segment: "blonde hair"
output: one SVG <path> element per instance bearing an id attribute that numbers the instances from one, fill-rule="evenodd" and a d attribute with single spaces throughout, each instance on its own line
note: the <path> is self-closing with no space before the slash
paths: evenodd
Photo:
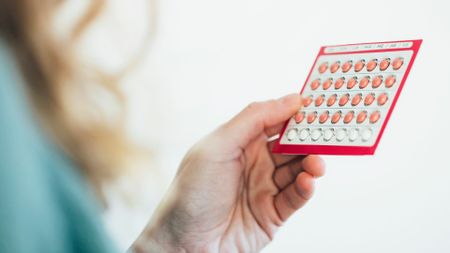
<path id="1" fill-rule="evenodd" d="M 75 57 L 75 45 L 85 29 L 99 13 L 106 1 L 102 0 L 91 1 L 89 6 L 85 13 L 74 26 L 68 38 L 57 37 L 53 29 L 53 24 L 57 10 L 64 1 L 60 0 L 1 0 L 0 5 L 0 34 L 11 47 L 15 54 L 26 81 L 26 86 L 31 101 L 35 108 L 35 112 L 44 128 L 59 146 L 76 164 L 93 184 L 97 186 L 105 180 L 113 178 L 119 174 L 126 165 L 129 155 L 134 149 L 125 136 L 124 117 L 124 98 L 116 85 L 117 81 L 117 76 L 108 75 L 90 66 L 83 66 L 80 60 Z M 107 99 L 108 107 L 116 110 L 105 111 L 105 107 L 97 97 L 93 97 L 92 90 L 96 95 Z"/>

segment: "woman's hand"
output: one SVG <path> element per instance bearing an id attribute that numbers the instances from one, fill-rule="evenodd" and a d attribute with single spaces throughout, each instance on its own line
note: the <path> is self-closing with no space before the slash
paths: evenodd
<path id="1" fill-rule="evenodd" d="M 284 156 L 271 153 L 272 143 L 268 142 L 268 138 L 280 132 L 284 122 L 301 108 L 301 96 L 294 94 L 279 99 L 265 102 L 253 103 L 224 125 L 195 145 L 188 153 L 182 162 L 171 188 L 149 225 L 134 245 L 135 252 L 157 252 L 161 251 L 176 252 L 257 252 L 273 239 L 275 232 L 295 211 L 303 206 L 312 197 L 315 178 L 324 175 L 324 163 L 320 157 L 311 155 L 307 156 Z"/>

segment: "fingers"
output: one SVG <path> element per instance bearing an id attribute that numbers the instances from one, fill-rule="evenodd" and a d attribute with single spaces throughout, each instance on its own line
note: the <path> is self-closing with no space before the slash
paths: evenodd
<path id="1" fill-rule="evenodd" d="M 282 165 L 295 159 L 301 157 L 298 155 L 291 155 L 277 154 L 270 152 L 273 150 L 273 146 L 274 146 L 277 140 L 275 140 L 270 142 L 266 145 L 268 145 L 268 149 L 271 155 L 275 167 L 278 167 Z M 305 156 L 300 156 L 303 157 Z"/>
<path id="2" fill-rule="evenodd" d="M 297 94 L 292 94 L 276 100 L 272 100 L 264 102 L 253 103 L 236 116 L 226 124 L 224 126 L 224 130 L 226 133 L 228 138 L 236 143 L 240 147 L 244 147 L 255 138 L 267 130 L 269 136 L 276 134 L 276 130 L 280 129 L 282 124 L 300 109 L 301 105 L 301 97 Z"/>
<path id="3" fill-rule="evenodd" d="M 283 189 L 294 181 L 299 173 L 304 171 L 308 173 L 315 178 L 323 176 L 325 172 L 325 166 L 323 160 L 319 156 L 315 155 L 311 155 L 304 157 L 300 156 L 276 169 L 273 176 L 274 182 L 279 189 Z"/>
<path id="4" fill-rule="evenodd" d="M 296 180 L 286 188 L 278 194 L 275 197 L 274 203 L 281 220 L 284 221 L 288 219 L 294 212 L 300 208 L 312 197 L 314 189 L 314 177 L 308 173 L 302 171 L 296 178 Z"/>
<path id="5" fill-rule="evenodd" d="M 270 137 L 274 136 L 280 133 L 283 128 L 283 127 L 285 124 L 285 122 L 281 122 L 283 123 L 280 123 L 274 126 L 270 127 L 266 129 L 265 130 L 267 136 Z"/>

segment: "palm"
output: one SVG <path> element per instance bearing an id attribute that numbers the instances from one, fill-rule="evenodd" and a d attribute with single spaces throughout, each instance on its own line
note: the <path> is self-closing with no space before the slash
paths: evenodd
<path id="1" fill-rule="evenodd" d="M 272 239 L 276 230 L 288 216 L 303 204 L 306 200 L 296 203 L 286 202 L 279 190 L 288 189 L 295 179 L 297 175 L 305 169 L 299 165 L 303 157 L 272 156 L 267 140 L 267 135 L 263 133 L 251 142 L 244 149 L 226 150 L 223 145 L 219 150 L 211 149 L 198 151 L 194 148 L 193 154 L 187 156 L 182 164 L 178 178 L 183 181 L 196 182 L 198 187 L 183 189 L 183 210 L 191 210 L 185 206 L 195 207 L 189 214 L 190 220 L 185 228 L 191 235 L 195 235 L 196 243 L 202 245 L 202 249 L 217 249 L 221 252 L 255 252 L 260 249 Z M 207 167 L 210 174 L 205 178 L 200 171 Z M 201 143 L 200 146 L 214 147 L 213 143 Z M 300 198 L 308 198 L 308 191 L 312 188 L 304 190 L 306 195 Z M 201 198 L 196 197 L 199 190 L 204 193 Z M 206 142 L 214 141 L 206 138 Z M 194 172 L 189 170 L 199 170 Z"/>
<path id="2" fill-rule="evenodd" d="M 320 158 L 316 156 L 285 156 L 272 154 L 268 137 L 274 135 L 280 131 L 285 120 L 292 116 L 300 107 L 300 96 L 292 95 L 279 100 L 253 104 L 230 121 L 194 146 L 185 157 L 166 199 L 163 203 L 148 230 L 153 239 L 163 244 L 169 242 L 168 246 L 194 252 L 257 252 L 272 239 L 278 227 L 310 198 L 312 194 L 314 177 L 322 176 L 324 168 Z"/>

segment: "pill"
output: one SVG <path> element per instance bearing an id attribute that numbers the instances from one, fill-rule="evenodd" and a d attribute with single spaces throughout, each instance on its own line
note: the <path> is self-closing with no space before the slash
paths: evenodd
<path id="1" fill-rule="evenodd" d="M 309 96 L 303 99 L 303 103 L 304 107 L 308 107 L 312 102 L 312 96 L 313 95 Z"/>
<path id="2" fill-rule="evenodd" d="M 346 124 L 350 123 L 353 119 L 354 117 L 354 113 L 353 111 L 349 111 L 344 117 L 344 123 Z"/>
<path id="3" fill-rule="evenodd" d="M 396 81 L 396 77 L 393 75 L 391 75 L 387 77 L 385 81 L 385 85 L 387 88 L 391 88 L 395 83 Z"/>
<path id="4" fill-rule="evenodd" d="M 372 130 L 368 128 L 367 128 L 363 130 L 362 129 L 361 136 L 363 141 L 368 141 L 372 136 Z"/>
<path id="5" fill-rule="evenodd" d="M 321 137 L 322 133 L 321 129 L 314 129 L 311 133 L 311 139 L 314 141 L 316 141 Z"/>
<path id="6" fill-rule="evenodd" d="M 371 105 L 375 99 L 375 95 L 374 93 L 370 93 L 368 94 L 367 94 L 364 100 L 364 105 L 367 106 Z"/>
<path id="7" fill-rule="evenodd" d="M 387 58 L 383 59 L 380 63 L 380 70 L 383 71 L 387 69 L 389 67 L 390 63 L 390 58 Z"/>
<path id="8" fill-rule="evenodd" d="M 367 86 L 370 82 L 370 76 L 366 76 L 362 78 L 359 83 L 359 88 L 362 89 L 366 88 Z"/>
<path id="9" fill-rule="evenodd" d="M 352 106 L 356 106 L 361 102 L 362 98 L 362 94 L 360 93 L 358 94 L 356 94 L 352 99 L 351 104 Z"/>
<path id="10" fill-rule="evenodd" d="M 349 140 L 352 142 L 356 140 L 357 140 L 357 139 L 359 136 L 359 130 L 355 128 L 350 130 L 348 136 L 349 134 Z"/>
<path id="11" fill-rule="evenodd" d="M 331 119 L 331 121 L 334 125 L 335 124 L 340 120 L 342 112 L 340 111 L 338 111 L 334 113 Z"/>
<path id="12" fill-rule="evenodd" d="M 346 62 L 342 65 L 342 72 L 345 73 L 349 71 L 352 67 L 353 62 L 350 60 Z"/>
<path id="13" fill-rule="evenodd" d="M 383 80 L 383 76 L 379 75 L 379 76 L 374 77 L 372 81 L 372 86 L 373 88 L 377 88 L 382 84 Z"/>
<path id="14" fill-rule="evenodd" d="M 327 111 L 323 112 L 319 117 L 319 123 L 323 124 L 324 123 L 326 122 L 329 117 L 329 112 Z"/>
<path id="15" fill-rule="evenodd" d="M 379 120 L 380 116 L 380 112 L 378 111 L 374 111 L 370 116 L 370 123 L 374 124 L 375 123 Z"/>
<path id="16" fill-rule="evenodd" d="M 298 124 L 302 122 L 305 116 L 305 112 L 297 112 L 294 116 L 294 121 Z"/>
<path id="17" fill-rule="evenodd" d="M 348 80 L 347 85 L 347 89 L 352 89 L 357 83 L 357 77 L 352 77 L 352 78 Z"/>
<path id="18" fill-rule="evenodd" d="M 321 64 L 318 69 L 319 73 L 321 73 L 321 74 L 325 72 L 328 68 L 328 64 L 329 63 L 325 62 Z"/>
<path id="19" fill-rule="evenodd" d="M 400 69 L 402 66 L 404 62 L 404 61 L 403 57 L 399 57 L 395 59 L 394 60 L 392 64 L 393 69 L 396 70 Z"/>
<path id="20" fill-rule="evenodd" d="M 331 86 L 333 82 L 333 78 L 329 78 L 323 82 L 322 87 L 325 91 L 326 90 L 331 87 Z"/>
<path id="21" fill-rule="evenodd" d="M 339 106 L 341 106 L 341 107 L 346 105 L 349 100 L 349 94 L 344 94 L 344 96 L 343 94 L 339 100 Z"/>
<path id="22" fill-rule="evenodd" d="M 355 72 L 359 72 L 364 68 L 365 64 L 365 60 L 358 60 L 360 61 L 356 62 L 354 67 L 355 71 Z"/>
<path id="23" fill-rule="evenodd" d="M 295 128 L 291 129 L 287 132 L 287 139 L 290 141 L 294 140 L 297 136 L 297 129 L 293 129 Z"/>
<path id="24" fill-rule="evenodd" d="M 340 61 L 337 61 L 330 66 L 330 72 L 333 73 L 334 73 L 339 69 L 340 65 Z"/>
<path id="25" fill-rule="evenodd" d="M 321 81 L 321 79 L 316 79 L 312 81 L 310 85 L 310 86 L 312 90 L 316 90 L 320 85 Z"/>
<path id="26" fill-rule="evenodd" d="M 303 141 L 307 139 L 309 135 L 309 129 L 302 129 L 298 135 L 300 140 Z"/>
<path id="27" fill-rule="evenodd" d="M 347 131 L 344 129 L 338 129 L 336 132 L 336 139 L 337 141 L 341 141 L 344 140 L 347 134 Z"/>
<path id="28" fill-rule="evenodd" d="M 360 111 L 362 112 L 358 113 L 357 118 L 357 123 L 360 124 L 364 122 L 366 120 L 367 116 L 367 112 L 365 111 Z"/>
<path id="29" fill-rule="evenodd" d="M 317 112 L 312 112 L 308 114 L 307 119 L 308 124 L 309 124 L 313 123 L 317 116 Z"/>
<path id="30" fill-rule="evenodd" d="M 337 79 L 335 83 L 335 88 L 336 90 L 341 88 L 343 85 L 345 81 L 345 79 L 346 78 L 342 77 L 338 79 Z"/>
<path id="31" fill-rule="evenodd" d="M 330 107 L 334 105 L 337 99 L 337 94 L 334 94 L 330 96 L 327 101 L 327 106 Z"/>
<path id="32" fill-rule="evenodd" d="M 315 106 L 317 107 L 321 106 L 325 99 L 325 95 L 322 95 L 318 96 L 315 100 Z"/>
<path id="33" fill-rule="evenodd" d="M 369 72 L 374 70 L 376 67 L 378 63 L 378 60 L 376 59 L 374 59 L 368 62 L 366 68 L 368 72 L 369 70 Z"/>
<path id="34" fill-rule="evenodd" d="M 385 104 L 387 102 L 388 98 L 388 97 L 387 93 L 382 93 L 378 96 L 377 101 L 378 105 L 380 105 L 380 106 Z"/>
<path id="35" fill-rule="evenodd" d="M 332 140 L 330 139 L 332 138 L 334 134 L 332 129 L 325 129 L 323 132 L 323 139 L 326 141 Z"/>

